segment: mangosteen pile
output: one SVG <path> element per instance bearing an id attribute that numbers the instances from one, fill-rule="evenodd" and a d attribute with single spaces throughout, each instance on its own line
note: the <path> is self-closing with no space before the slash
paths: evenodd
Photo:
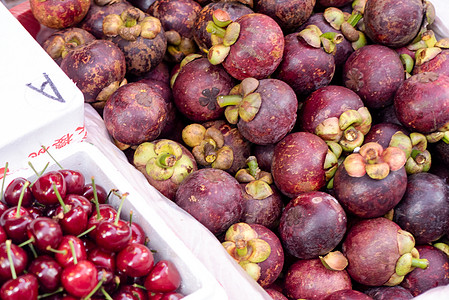
<path id="1" fill-rule="evenodd" d="M 70 13 L 64 14 L 62 3 L 30 0 L 32 12 L 43 25 L 52 29 L 51 35 L 41 39 L 41 45 L 83 92 L 86 102 L 94 107 L 103 118 L 111 139 L 156 190 L 190 214 L 208 229 L 242 268 L 275 299 L 411 299 L 433 288 L 449 284 L 449 37 L 438 36 L 432 28 L 437 13 L 430 0 L 256 0 L 252 1 L 136 0 L 93 0 L 76 18 Z"/>

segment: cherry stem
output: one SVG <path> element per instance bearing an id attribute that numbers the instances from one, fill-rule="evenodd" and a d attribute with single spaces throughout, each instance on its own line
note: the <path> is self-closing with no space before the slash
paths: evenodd
<path id="1" fill-rule="evenodd" d="M 74 261 L 75 266 L 78 262 L 76 254 L 74 244 L 73 246 L 73 241 L 71 240 L 68 241 L 72 254 L 73 259 Z"/>
<path id="2" fill-rule="evenodd" d="M 17 206 L 16 214 L 16 218 L 19 218 L 21 216 L 20 211 L 21 206 L 22 204 L 25 191 L 29 185 L 30 184 L 29 181 L 26 181 L 21 191 L 21 192 Z"/>
<path id="3" fill-rule="evenodd" d="M 59 287 L 58 289 L 52 292 L 44 294 L 38 296 L 38 299 L 40 299 L 48 297 L 55 295 L 64 291 L 64 288 L 63 287 Z"/>
<path id="4" fill-rule="evenodd" d="M 18 247 L 22 247 L 29 244 L 34 242 L 35 241 L 34 237 L 31 237 L 31 238 L 25 241 L 18 245 Z"/>
<path id="5" fill-rule="evenodd" d="M 35 249 L 33 244 L 28 244 L 29 247 L 32 253 L 34 258 L 37 258 L 38 256 L 38 255 Z"/>
<path id="6" fill-rule="evenodd" d="M 92 176 L 91 179 L 93 191 L 94 201 L 95 207 L 96 205 L 97 217 L 97 221 L 99 221 L 101 219 L 100 212 L 98 197 L 94 176 Z"/>
<path id="7" fill-rule="evenodd" d="M 120 216 L 121 212 L 124 202 L 124 201 L 128 195 L 128 193 L 125 193 L 121 195 L 116 191 L 113 191 L 113 193 L 121 199 L 121 202 L 117 210 L 117 213 L 114 224 L 117 225 L 118 225 L 119 219 L 120 221 Z"/>
<path id="8" fill-rule="evenodd" d="M 31 162 L 28 162 L 29 165 L 35 173 L 37 177 L 30 185 L 31 188 L 33 185 L 38 179 L 45 171 L 48 167 L 49 166 L 49 162 L 48 161 L 46 165 L 45 165 L 43 169 L 40 173 L 36 171 L 34 167 Z"/>
<path id="9" fill-rule="evenodd" d="M 6 162 L 5 165 L 3 175 L 1 190 L 0 195 L 0 200 L 3 196 L 4 190 L 5 180 L 6 182 L 6 175 L 8 167 L 8 162 Z"/>
<path id="10" fill-rule="evenodd" d="M 57 184 L 53 183 L 53 189 L 61 206 L 63 209 L 63 213 L 65 214 L 69 212 L 70 210 L 65 203 L 64 203 L 62 198 L 56 187 L 56 185 Z"/>
<path id="11" fill-rule="evenodd" d="M 133 212 L 131 209 L 130 211 L 129 226 L 133 225 L 132 224 Z"/>
<path id="12" fill-rule="evenodd" d="M 60 250 L 52 248 L 49 246 L 47 246 L 46 250 L 51 252 L 60 254 L 65 255 L 67 254 L 67 250 L 66 249 Z"/>
<path id="13" fill-rule="evenodd" d="M 103 283 L 107 280 L 106 279 L 104 275 L 104 273 L 102 278 L 92 290 L 88 295 L 81 299 L 91 299 L 92 296 L 101 288 Z"/>
<path id="14" fill-rule="evenodd" d="M 11 273 L 12 275 L 12 279 L 16 279 L 17 277 L 15 270 L 14 264 L 12 256 L 11 243 L 13 242 L 10 240 L 6 240 L 5 242 L 7 254 L 8 260 L 10 264 Z"/>
<path id="15" fill-rule="evenodd" d="M 113 299 L 102 286 L 100 289 L 104 296 L 106 300 L 113 300 Z"/>
<path id="16" fill-rule="evenodd" d="M 55 159 L 48 150 L 48 148 L 46 148 L 46 147 L 42 145 L 43 146 L 41 146 L 44 150 L 51 158 L 61 169 L 64 169 L 58 161 L 56 160 Z"/>
<path id="17" fill-rule="evenodd" d="M 80 238 L 92 231 L 96 228 L 96 225 L 94 225 L 92 226 L 83 232 L 76 236 L 79 238 Z"/>

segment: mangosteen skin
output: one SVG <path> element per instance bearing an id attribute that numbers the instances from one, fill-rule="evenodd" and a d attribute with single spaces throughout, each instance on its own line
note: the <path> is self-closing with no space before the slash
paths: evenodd
<path id="1" fill-rule="evenodd" d="M 402 281 L 401 286 L 407 289 L 415 297 L 437 286 L 444 286 L 449 284 L 449 258 L 444 252 L 431 245 L 419 245 L 415 247 L 418 250 L 420 259 L 427 259 L 429 262 L 428 268 L 424 269 L 416 268 L 405 276 L 404 280 Z"/>
<path id="2" fill-rule="evenodd" d="M 335 73 L 335 61 L 333 55 L 325 52 L 322 48 L 315 48 L 307 44 L 303 39 L 298 36 L 298 33 L 292 33 L 285 36 L 285 46 L 282 60 L 272 77 L 282 80 L 292 87 L 298 97 L 305 97 L 314 91 L 329 84 Z"/>
<path id="3" fill-rule="evenodd" d="M 324 298 L 322 299 L 325 300 L 371 300 L 373 299 L 369 296 L 359 291 L 351 289 L 346 289 L 342 290 L 336 291 Z"/>
<path id="4" fill-rule="evenodd" d="M 276 144 L 261 145 L 253 144 L 252 150 L 252 154 L 256 157 L 258 164 L 259 168 L 264 171 L 271 173 L 271 168 L 274 151 Z"/>
<path id="5" fill-rule="evenodd" d="M 264 226 L 260 224 L 249 224 L 251 228 L 255 230 L 259 238 L 267 242 L 270 246 L 271 252 L 267 259 L 262 262 L 257 263 L 261 269 L 261 274 L 257 282 L 263 287 L 267 287 L 274 282 L 280 275 L 284 265 L 284 251 L 281 242 L 276 234 L 271 230 Z"/>
<path id="6" fill-rule="evenodd" d="M 323 7 L 342 7 L 354 1 L 351 0 L 317 0 L 317 5 L 319 5 Z"/>
<path id="7" fill-rule="evenodd" d="M 386 283 L 395 272 L 396 262 L 400 256 L 398 246 L 397 238 L 398 232 L 401 228 L 394 222 L 384 217 L 377 217 L 379 218 L 362 219 L 354 223 L 348 230 L 342 244 L 342 252 L 348 260 L 348 265 L 346 269 L 352 279 L 363 285 L 370 286 L 381 286 Z"/>
<path id="8" fill-rule="evenodd" d="M 442 49 L 442 51 L 432 59 L 420 65 L 415 65 L 412 72 L 413 75 L 420 73 L 429 72 L 433 72 L 444 75 L 449 76 L 449 49 Z"/>
<path id="9" fill-rule="evenodd" d="M 265 290 L 270 297 L 274 300 L 288 300 L 282 293 L 282 292 L 277 290 L 273 288 L 265 288 Z"/>
<path id="10" fill-rule="evenodd" d="M 380 287 L 372 287 L 365 290 L 364 291 L 365 294 L 371 297 L 375 300 L 388 300 L 392 299 L 399 300 L 405 300 L 412 299 L 413 295 L 406 289 L 401 286 L 382 286 Z"/>
<path id="11" fill-rule="evenodd" d="M 325 120 L 332 117 L 339 117 L 344 112 L 348 110 L 357 110 L 362 107 L 364 107 L 364 104 L 360 97 L 354 92 L 346 87 L 334 85 L 328 85 L 313 92 L 308 96 L 301 107 L 299 121 L 300 119 L 301 128 L 305 131 L 314 133 L 317 126 Z"/>
<path id="12" fill-rule="evenodd" d="M 128 145 L 138 145 L 147 141 L 152 141 L 158 138 L 166 123 L 167 117 L 167 106 L 165 101 L 161 94 L 144 83 L 135 82 L 124 85 L 116 90 L 107 100 L 103 112 L 103 117 L 107 130 L 112 137 L 119 142 Z"/>
<path id="13" fill-rule="evenodd" d="M 363 218 L 371 218 L 383 216 L 385 214 L 399 203 L 405 193 L 407 185 L 407 175 L 404 167 L 396 171 L 391 171 L 386 178 L 379 180 L 371 178 L 366 174 L 361 177 L 353 177 L 348 174 L 343 164 L 341 164 L 336 171 L 334 178 L 334 190 L 335 196 L 347 213 Z"/>
<path id="14" fill-rule="evenodd" d="M 192 172 L 180 185 L 176 193 L 174 202 L 201 223 L 215 235 L 219 235 L 223 233 L 233 224 L 239 221 L 243 212 L 243 195 L 238 181 L 231 175 L 225 171 L 219 169 L 209 168 L 205 168 Z"/>
<path id="15" fill-rule="evenodd" d="M 234 21 L 244 15 L 254 13 L 252 9 L 245 5 L 241 3 L 237 2 L 211 2 L 204 6 L 198 14 L 193 27 L 193 38 L 200 50 L 207 52 L 212 46 L 211 35 L 206 29 L 208 21 L 213 21 L 213 13 L 216 9 L 220 9 L 228 13 L 231 20 Z"/>
<path id="16" fill-rule="evenodd" d="M 297 196 L 301 193 L 318 190 L 325 186 L 326 181 L 323 167 L 328 150 L 326 142 L 314 134 L 306 132 L 294 132 L 289 134 L 277 144 L 274 150 L 273 158 L 271 167 L 273 179 L 276 185 L 281 192 L 288 197 L 293 198 Z"/>
<path id="17" fill-rule="evenodd" d="M 188 63 L 181 68 L 172 88 L 175 105 L 178 109 L 185 117 L 194 122 L 204 122 L 218 119 L 223 116 L 224 108 L 220 108 L 216 99 L 218 95 L 227 95 L 234 85 L 234 81 L 221 65 L 211 65 L 207 58 L 198 58 Z"/>
<path id="18" fill-rule="evenodd" d="M 394 98 L 394 106 L 397 118 L 403 125 L 411 131 L 416 131 L 425 134 L 433 132 L 444 125 L 449 121 L 449 77 L 445 75 L 432 72 L 426 72 L 413 75 L 406 80 L 398 89 Z"/>
<path id="19" fill-rule="evenodd" d="M 448 144 L 441 140 L 442 141 L 439 141 L 433 145 L 434 152 L 437 154 L 438 158 L 446 167 L 447 168 L 449 168 L 449 144 Z"/>
<path id="20" fill-rule="evenodd" d="M 279 79 L 260 79 L 258 88 L 253 93 L 259 93 L 262 99 L 262 102 L 258 112 L 252 120 L 247 122 L 240 118 L 237 124 L 238 131 L 249 141 L 255 144 L 264 145 L 277 143 L 289 133 L 293 128 L 296 122 L 297 117 L 298 101 L 292 88 L 286 83 Z"/>
<path id="21" fill-rule="evenodd" d="M 364 32 L 374 43 L 390 47 L 397 48 L 407 45 L 416 37 L 421 27 L 424 15 L 424 8 L 421 0 L 394 1 L 386 0 L 369 0 L 366 2 L 363 16 L 365 28 Z"/>
<path id="22" fill-rule="evenodd" d="M 316 3 L 316 0 L 292 0 L 288 1 L 276 0 L 256 0 L 255 11 L 258 13 L 266 14 L 275 20 L 285 32 L 291 32 L 300 26 L 309 19 L 313 12 L 313 9 Z"/>
<path id="23" fill-rule="evenodd" d="M 358 94 L 362 99 L 365 105 L 369 108 L 377 109 L 385 107 L 392 104 L 395 92 L 404 81 L 405 77 L 404 68 L 397 52 L 385 46 L 384 45 L 367 45 L 356 50 L 349 56 L 343 67 L 342 76 L 344 85 Z"/>
<path id="24" fill-rule="evenodd" d="M 241 221 L 250 224 L 259 224 L 264 226 L 272 230 L 277 229 L 282 211 L 284 207 L 284 204 L 282 195 L 274 185 L 270 185 L 273 192 L 273 194 L 263 199 L 254 199 L 251 195 L 247 193 L 245 189 L 246 183 L 241 183 L 240 186 L 241 186 L 244 199 L 244 211 L 242 216 Z"/>
<path id="25" fill-rule="evenodd" d="M 416 244 L 428 244 L 433 242 L 444 236 L 445 233 L 449 231 L 449 189 L 445 181 L 438 176 L 427 172 L 423 172 L 408 176 L 408 181 L 406 191 L 401 201 L 395 206 L 393 219 L 402 229 L 410 232 L 415 238 Z"/>
<path id="26" fill-rule="evenodd" d="M 104 88 L 117 81 L 121 82 L 124 78 L 126 73 L 126 66 L 125 57 L 122 51 L 112 42 L 105 40 L 95 40 L 91 42 L 84 44 L 67 54 L 61 62 L 60 67 L 74 82 L 84 95 L 85 102 L 90 103 L 95 102 L 98 95 Z"/>
<path id="27" fill-rule="evenodd" d="M 230 52 L 222 64 L 228 73 L 237 80 L 242 80 L 249 77 L 260 79 L 266 78 L 273 73 L 282 61 L 284 50 L 284 36 L 281 28 L 272 18 L 266 15 L 258 13 L 254 13 L 244 15 L 235 21 L 240 24 L 240 33 L 238 39 L 230 48 Z"/>
<path id="28" fill-rule="evenodd" d="M 333 271 L 328 269 L 324 266 L 319 258 L 314 259 L 296 260 L 288 269 L 284 279 L 284 294 L 290 299 L 322 299 L 336 291 L 346 289 L 351 289 L 352 287 L 351 279 L 346 270 L 338 271 Z"/>
<path id="29" fill-rule="evenodd" d="M 372 126 L 370 130 L 365 136 L 364 140 L 364 144 L 371 142 L 376 142 L 382 146 L 385 150 L 389 145 L 392 137 L 396 132 L 400 131 L 407 135 L 410 133 L 403 126 L 393 123 L 384 122 L 386 123 L 379 123 Z"/>
<path id="30" fill-rule="evenodd" d="M 291 254 L 300 259 L 307 259 L 316 258 L 321 255 L 325 255 L 336 247 L 341 241 L 346 231 L 347 220 L 345 211 L 334 197 L 324 192 L 315 191 L 301 194 L 289 202 L 282 213 L 279 226 L 279 234 L 284 247 Z"/>

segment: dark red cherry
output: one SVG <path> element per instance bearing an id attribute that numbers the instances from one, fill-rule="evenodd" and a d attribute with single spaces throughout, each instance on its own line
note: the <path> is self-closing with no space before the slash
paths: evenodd
<path id="1" fill-rule="evenodd" d="M 87 259 L 87 255 L 83 241 L 79 238 L 75 236 L 71 235 L 64 235 L 59 245 L 55 254 L 55 258 L 58 263 L 64 268 L 74 264 L 74 259 L 70 243 L 73 245 L 74 253 L 77 261 L 85 260 Z"/>
<path id="2" fill-rule="evenodd" d="M 38 281 L 35 275 L 29 274 L 25 274 L 13 279 L 11 279 L 4 283 L 0 289 L 0 299 L 17 300 L 21 300 L 25 299 L 32 300 L 38 300 Z"/>
<path id="3" fill-rule="evenodd" d="M 100 204 L 104 204 L 107 202 L 108 194 L 108 193 L 105 188 L 100 185 L 96 184 L 95 185 L 98 201 Z M 88 199 L 89 201 L 94 202 L 94 191 L 92 183 L 88 183 L 84 186 L 82 195 Z"/>
<path id="4" fill-rule="evenodd" d="M 63 233 L 61 227 L 57 221 L 53 219 L 46 217 L 38 217 L 30 222 L 27 227 L 27 235 L 30 240 L 32 240 L 33 245 L 40 251 L 44 253 L 49 253 L 48 248 L 56 249 L 61 241 L 63 237 Z"/>
<path id="5" fill-rule="evenodd" d="M 16 274 L 19 275 L 23 273 L 27 266 L 28 262 L 28 256 L 25 250 L 13 243 L 10 244 L 12 261 Z M 7 249 L 7 243 L 12 241 L 8 240 L 1 244 L 0 245 L 0 281 L 3 282 L 7 280 L 12 279 L 11 266 L 8 258 Z"/>
<path id="6" fill-rule="evenodd" d="M 44 206 L 38 205 L 34 205 L 32 206 L 27 208 L 28 211 L 31 217 L 34 219 L 38 217 L 44 216 L 45 208 Z"/>
<path id="7" fill-rule="evenodd" d="M 9 207 L 16 206 L 18 205 L 21 193 L 24 188 L 25 184 L 29 185 L 25 188 L 22 200 L 21 206 L 26 207 L 30 207 L 34 203 L 34 199 L 33 195 L 29 186 L 32 183 L 26 179 L 22 177 L 17 177 L 12 180 L 8 185 L 5 190 L 4 195 L 4 200 Z"/>
<path id="8" fill-rule="evenodd" d="M 87 260 L 80 260 L 76 264 L 72 264 L 64 268 L 61 275 L 61 282 L 64 289 L 71 295 L 77 297 L 85 297 L 94 289 L 98 282 L 98 272 L 94 264 Z"/>
<path id="9" fill-rule="evenodd" d="M 112 271 L 113 272 L 115 272 L 116 268 L 116 255 L 114 252 L 106 251 L 100 248 L 97 247 L 88 251 L 88 260 L 92 261 L 95 265 L 99 267 L 108 269 Z"/>
<path id="10" fill-rule="evenodd" d="M 96 265 L 98 276 L 97 274 L 97 279 L 98 281 L 103 280 L 101 287 L 109 294 L 113 293 L 117 288 L 117 284 L 121 284 L 120 283 L 117 278 L 118 278 L 111 270 L 97 266 Z M 101 289 L 100 289 L 95 292 L 95 293 L 93 297 L 99 297 L 99 299 L 104 299 L 104 295 Z"/>
<path id="11" fill-rule="evenodd" d="M 27 240 L 28 238 L 26 230 L 28 225 L 32 220 L 32 219 L 27 209 L 23 207 L 18 208 L 16 207 L 11 207 L 2 214 L 0 218 L 0 226 L 2 226 L 6 233 L 9 239 L 11 239 L 14 243 L 19 244 Z"/>
<path id="12" fill-rule="evenodd" d="M 95 240 L 98 246 L 106 250 L 114 252 L 118 252 L 125 248 L 131 239 L 131 230 L 128 222 L 121 220 L 117 220 L 113 221 L 104 220 L 98 223 L 96 230 Z"/>
<path id="13" fill-rule="evenodd" d="M 53 187 L 55 185 L 58 192 L 63 200 L 66 195 L 67 188 L 66 187 L 66 183 L 62 174 L 58 171 L 48 171 L 39 177 L 34 183 L 31 188 L 31 190 L 36 200 L 40 203 L 44 205 L 54 205 L 59 203 L 58 199 Z"/>
<path id="14" fill-rule="evenodd" d="M 93 207 L 92 202 L 91 202 L 85 197 L 81 195 L 73 194 L 67 194 L 65 198 L 64 199 L 64 203 L 67 205 L 79 205 L 83 207 L 89 217 L 91 215 Z"/>
<path id="15" fill-rule="evenodd" d="M 97 227 L 100 222 L 104 220 L 113 222 L 116 219 L 117 211 L 115 208 L 108 204 L 100 204 L 99 207 L 99 217 L 96 209 L 94 209 L 91 215 L 88 220 L 87 228 L 92 228 L 90 227 L 95 226 Z M 96 229 L 89 232 L 89 236 L 94 239 L 95 239 L 96 233 Z"/>
<path id="16" fill-rule="evenodd" d="M 60 277 L 62 272 L 62 268 L 57 262 L 54 258 L 48 255 L 41 255 L 32 260 L 28 268 L 28 273 L 33 274 L 37 277 L 39 284 L 40 290 L 45 293 L 49 293 L 54 291 L 60 287 Z"/>
<path id="17" fill-rule="evenodd" d="M 164 293 L 156 292 L 147 291 L 148 300 L 160 300 L 164 295 Z"/>
<path id="18" fill-rule="evenodd" d="M 147 293 L 143 289 L 133 285 L 122 285 L 119 290 L 115 293 L 113 299 L 116 300 L 148 300 Z"/>
<path id="19" fill-rule="evenodd" d="M 134 222 L 132 222 L 130 226 L 131 228 L 132 236 L 130 242 L 131 243 L 133 243 L 146 244 L 147 240 L 147 238 L 146 234 L 143 229 L 138 223 Z"/>
<path id="20" fill-rule="evenodd" d="M 85 210 L 82 206 L 74 204 L 76 205 L 66 205 L 57 207 L 55 212 L 55 216 L 58 220 L 64 234 L 77 236 L 86 230 L 88 221 L 88 216 Z"/>
<path id="21" fill-rule="evenodd" d="M 10 208 L 7 204 L 1 201 L 0 202 L 0 216 L 9 208 Z M 1 194 L 0 197 L 1 199 Z"/>
<path id="22" fill-rule="evenodd" d="M 77 194 L 82 195 L 84 189 L 85 183 L 85 178 L 83 174 L 80 171 L 67 169 L 62 169 L 64 170 L 59 170 L 59 171 L 63 176 L 66 183 L 67 193 L 68 194 Z"/>
<path id="23" fill-rule="evenodd" d="M 139 277 L 148 275 L 150 271 L 154 265 L 154 258 L 152 253 L 150 249 L 146 246 L 142 244 L 135 243 L 131 243 L 122 250 L 117 254 L 116 263 L 118 269 L 128 276 L 133 277 Z"/>
<path id="24" fill-rule="evenodd" d="M 0 226 L 0 244 L 6 241 L 7 239 L 8 238 L 6 233 L 2 226 Z"/>
<path id="25" fill-rule="evenodd" d="M 176 266 L 169 260 L 159 260 L 154 266 L 147 277 L 145 279 L 144 286 L 148 291 L 165 293 L 174 291 L 180 286 L 181 282 L 181 277 L 179 272 Z"/>

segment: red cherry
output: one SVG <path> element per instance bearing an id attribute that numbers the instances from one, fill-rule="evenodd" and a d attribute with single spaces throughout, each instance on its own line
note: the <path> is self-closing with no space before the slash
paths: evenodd
<path id="1" fill-rule="evenodd" d="M 58 207 L 55 212 L 55 216 L 59 219 L 59 223 L 61 227 L 64 234 L 77 236 L 86 230 L 88 221 L 88 216 L 85 210 L 82 206 L 74 204 L 76 205 L 66 205 Z"/>
<path id="2" fill-rule="evenodd" d="M 103 268 L 111 270 L 113 272 L 115 272 L 116 268 L 116 255 L 114 252 L 106 251 L 97 247 L 88 251 L 88 260 L 92 262 L 97 266 Z"/>
<path id="3" fill-rule="evenodd" d="M 67 194 L 65 198 L 64 199 L 64 203 L 67 205 L 79 205 L 83 207 L 89 217 L 91 215 L 93 207 L 91 202 L 85 197 L 81 195 L 73 194 Z"/>
<path id="4" fill-rule="evenodd" d="M 37 300 L 38 298 L 38 280 L 34 275 L 30 274 L 25 274 L 9 280 L 3 284 L 0 290 L 0 299 L 17 300 L 24 300 L 22 299 Z"/>
<path id="5" fill-rule="evenodd" d="M 55 259 L 61 266 L 65 268 L 69 266 L 74 264 L 75 261 L 70 244 L 72 243 L 74 250 L 74 254 L 77 261 L 86 260 L 87 258 L 87 254 L 84 245 L 83 241 L 79 238 L 75 236 L 71 235 L 64 235 L 59 245 L 55 254 Z"/>
<path id="6" fill-rule="evenodd" d="M 179 272 L 177 268 L 171 261 L 167 260 L 159 260 L 154 266 L 147 277 L 145 278 L 144 285 L 148 291 L 165 293 L 174 291 L 180 286 L 181 282 L 181 277 Z"/>
<path id="7" fill-rule="evenodd" d="M 15 271 L 17 275 L 21 274 L 26 268 L 28 263 L 28 256 L 24 249 L 12 243 L 10 244 L 11 254 L 12 260 Z M 10 262 L 8 258 L 7 249 L 7 243 L 12 241 L 6 241 L 0 245 L 0 281 L 5 281 L 13 278 L 11 271 L 11 266 Z"/>
<path id="8" fill-rule="evenodd" d="M 100 185 L 96 184 L 95 185 L 96 191 L 99 204 L 103 204 L 107 203 L 108 193 L 105 188 Z M 88 199 L 89 201 L 94 202 L 94 191 L 92 183 L 88 183 L 84 186 L 82 195 Z"/>
<path id="9" fill-rule="evenodd" d="M 71 295 L 78 297 L 82 297 L 86 296 L 94 289 L 98 282 L 98 272 L 94 264 L 87 260 L 81 260 L 76 264 L 72 264 L 64 268 L 61 275 L 61 282 L 64 289 Z"/>
<path id="10" fill-rule="evenodd" d="M 154 264 L 154 258 L 152 253 L 149 248 L 142 244 L 135 243 L 131 243 L 118 253 L 116 258 L 117 268 L 126 275 L 132 277 L 139 277 L 148 275 Z"/>
<path id="11" fill-rule="evenodd" d="M 37 179 L 32 186 L 31 190 L 36 200 L 40 203 L 44 205 L 55 205 L 59 203 L 58 197 L 54 190 L 53 186 L 55 185 L 58 192 L 60 196 L 64 199 L 66 195 L 66 183 L 62 174 L 58 171 L 48 171 Z"/>
<path id="12" fill-rule="evenodd" d="M 6 241 L 7 239 L 8 238 L 6 233 L 2 226 L 0 226 L 0 244 Z"/>
<path id="13" fill-rule="evenodd" d="M 27 208 L 28 211 L 31 217 L 34 219 L 38 217 L 44 216 L 45 207 L 40 205 L 38 206 L 32 206 Z"/>
<path id="14" fill-rule="evenodd" d="M 10 182 L 6 188 L 4 194 L 4 199 L 6 203 L 9 207 L 16 206 L 18 205 L 21 193 L 24 188 L 25 184 L 31 184 L 28 180 L 22 177 L 17 177 Z M 34 199 L 33 195 L 29 186 L 27 186 L 24 192 L 21 204 L 21 206 L 26 207 L 30 207 L 34 203 Z"/>
<path id="15" fill-rule="evenodd" d="M 131 226 L 132 235 L 130 243 L 134 243 L 145 244 L 147 239 L 146 233 L 145 232 L 141 226 L 137 223 L 136 222 L 132 222 L 130 226 Z"/>
<path id="16" fill-rule="evenodd" d="M 85 184 L 85 178 L 83 174 L 80 171 L 67 169 L 62 169 L 64 170 L 59 170 L 59 171 L 63 176 L 66 183 L 67 190 L 67 194 L 76 194 L 81 195 L 83 192 Z"/>
<path id="17" fill-rule="evenodd" d="M 100 204 L 99 207 L 99 218 L 98 215 L 97 211 L 95 208 L 88 220 L 87 227 L 88 228 L 95 226 L 97 227 L 100 222 L 104 220 L 112 221 L 112 222 L 116 219 L 117 212 L 115 208 L 108 204 Z M 95 239 L 96 233 L 96 229 L 91 231 L 90 231 L 88 235 L 92 238 Z"/>
<path id="18" fill-rule="evenodd" d="M 17 215 L 17 207 L 11 207 L 2 214 L 0 218 L 0 226 L 2 226 L 5 231 L 7 235 L 13 242 L 18 244 L 23 242 L 27 240 L 28 238 L 26 230 L 27 226 L 32 220 L 27 209 L 23 207 L 19 207 L 19 212 Z"/>
<path id="19" fill-rule="evenodd" d="M 164 295 L 164 293 L 148 291 L 147 290 L 148 300 L 161 300 L 161 299 Z"/>
<path id="20" fill-rule="evenodd" d="M 62 230 L 58 222 L 53 219 L 46 217 L 38 217 L 30 222 L 27 227 L 27 235 L 30 240 L 32 240 L 33 244 L 39 251 L 44 252 L 48 252 L 48 247 L 53 249 L 57 248 L 62 239 L 63 235 Z"/>
<path id="21" fill-rule="evenodd" d="M 55 291 L 60 285 L 60 277 L 62 272 L 62 268 L 55 259 L 48 255 L 41 255 L 34 259 L 30 264 L 28 268 L 28 273 L 33 274 L 37 277 L 40 289 L 45 293 L 49 293 Z"/>
<path id="22" fill-rule="evenodd" d="M 95 240 L 98 246 L 106 250 L 114 252 L 118 252 L 125 248 L 131 239 L 131 230 L 127 221 L 117 219 L 113 222 L 105 220 L 101 221 L 97 226 L 96 231 Z"/>
<path id="23" fill-rule="evenodd" d="M 131 285 L 122 285 L 119 290 L 115 293 L 113 299 L 116 300 L 148 300 L 147 293 L 142 289 L 138 287 Z"/>

